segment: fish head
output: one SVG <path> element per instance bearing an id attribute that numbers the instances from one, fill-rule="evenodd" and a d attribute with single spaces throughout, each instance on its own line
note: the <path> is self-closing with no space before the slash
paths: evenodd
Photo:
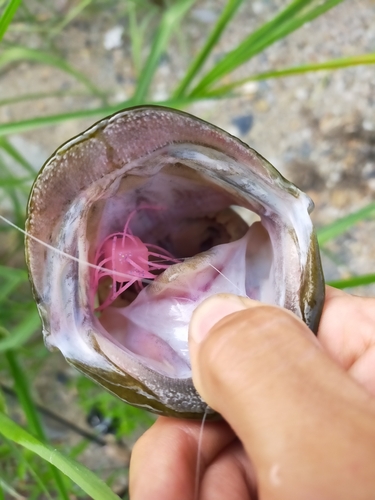
<path id="1" fill-rule="evenodd" d="M 241 141 L 222 130 L 189 114 L 163 107 L 145 106 L 124 110 L 99 122 L 58 149 L 43 167 L 32 188 L 28 207 L 26 257 L 35 298 L 42 321 L 44 338 L 48 348 L 58 348 L 70 363 L 126 402 L 159 414 L 198 419 L 206 412 L 214 419 L 215 414 L 200 397 L 192 384 L 188 344 L 188 326 L 194 310 L 205 298 L 218 293 L 231 293 L 290 309 L 316 333 L 324 300 L 324 284 L 317 241 L 309 214 L 314 206 L 311 199 L 283 177 L 266 159 Z"/>

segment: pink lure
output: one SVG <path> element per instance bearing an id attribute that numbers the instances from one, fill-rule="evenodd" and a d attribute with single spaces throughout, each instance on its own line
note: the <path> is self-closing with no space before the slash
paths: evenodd
<path id="1" fill-rule="evenodd" d="M 122 238 L 112 234 L 109 239 L 103 244 L 104 261 L 100 264 L 114 272 L 112 277 L 118 282 L 124 282 L 124 274 L 126 275 L 143 278 L 152 277 L 149 272 L 148 254 L 149 254 L 147 247 L 139 238 L 125 233 Z"/>
<path id="2" fill-rule="evenodd" d="M 144 243 L 139 237 L 133 235 L 129 227 L 130 220 L 138 210 L 135 210 L 130 213 L 126 222 L 122 233 L 114 233 L 106 237 L 100 246 L 96 253 L 95 262 L 100 269 L 96 270 L 94 281 L 94 288 L 96 293 L 98 288 L 100 279 L 109 275 L 112 279 L 112 291 L 106 299 L 96 310 L 102 310 L 109 306 L 115 299 L 131 286 L 135 284 L 138 290 L 141 291 L 143 287 L 142 279 L 153 280 L 157 276 L 149 272 L 163 269 L 167 269 L 172 263 L 180 262 L 182 260 L 174 258 L 169 252 L 156 245 Z M 164 263 L 149 260 L 150 256 L 155 257 L 166 263 Z M 148 208 L 157 210 L 157 207 L 140 207 L 140 209 Z"/>

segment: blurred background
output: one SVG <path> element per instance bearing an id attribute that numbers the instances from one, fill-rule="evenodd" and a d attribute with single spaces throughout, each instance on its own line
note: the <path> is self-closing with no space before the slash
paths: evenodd
<path id="1" fill-rule="evenodd" d="M 31 0 L 27 2 L 0 0 L 0 215 L 24 229 L 28 193 L 39 168 L 60 145 L 104 117 L 128 106 L 157 103 L 185 110 L 230 132 L 262 154 L 284 175 L 312 197 L 316 207 L 312 216 L 318 231 L 326 280 L 359 295 L 375 295 L 375 60 L 375 0 L 340 1 L 226 0 Z M 71 369 L 58 353 L 49 353 L 42 342 L 39 322 L 25 270 L 22 233 L 0 219 L 0 347 L 1 415 L 7 415 L 42 441 L 48 440 L 66 457 L 75 458 L 107 482 L 114 493 L 127 499 L 127 469 L 132 443 L 154 418 L 113 398 Z M 31 452 L 15 444 L 16 429 L 0 438 L 0 498 L 94 498 L 82 483 L 80 488 Z M 97 498 L 116 498 L 103 491 Z"/>

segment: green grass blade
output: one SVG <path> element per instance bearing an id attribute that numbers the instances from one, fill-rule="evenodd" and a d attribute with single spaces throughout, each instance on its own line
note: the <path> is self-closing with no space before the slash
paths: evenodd
<path id="1" fill-rule="evenodd" d="M 7 408 L 4 394 L 1 388 L 0 389 L 0 412 L 4 412 L 5 413 L 7 412 Z"/>
<path id="2" fill-rule="evenodd" d="M 38 415 L 34 407 L 27 380 L 19 363 L 16 354 L 12 351 L 6 352 L 6 358 L 10 368 L 10 372 L 14 380 L 17 396 L 21 406 L 23 409 L 27 418 L 28 425 L 32 433 L 38 436 L 40 440 L 45 440 L 44 432 Z"/>
<path id="3" fill-rule="evenodd" d="M 40 319 L 33 303 L 32 308 L 17 325 L 12 328 L 12 334 L 5 337 L 0 340 L 0 353 L 9 351 L 11 349 L 15 349 L 21 347 L 33 334 L 41 325 Z"/>
<path id="4" fill-rule="evenodd" d="M 368 54 L 363 54 L 345 58 L 341 58 L 318 63 L 308 64 L 277 71 L 273 71 L 266 73 L 255 75 L 254 79 L 260 80 L 267 78 L 277 78 L 285 76 L 294 75 L 308 72 L 324 70 L 332 70 L 354 66 L 358 65 L 375 64 L 375 53 L 370 53 Z"/>
<path id="5" fill-rule="evenodd" d="M 21 2 L 21 0 L 10 0 L 10 1 L 6 7 L 0 19 L 0 42 L 7 30 L 9 25 L 13 18 Z"/>
<path id="6" fill-rule="evenodd" d="M 0 124 L 0 136 L 4 136 L 9 134 L 20 133 L 30 130 L 35 130 L 35 129 L 47 126 L 54 125 L 70 120 L 75 119 L 106 116 L 121 110 L 128 105 L 129 101 L 126 103 L 122 103 L 121 105 L 113 106 L 109 106 L 91 109 L 86 109 L 73 112 L 46 116 L 29 119 L 16 122 L 11 122 L 7 124 Z"/>
<path id="7" fill-rule="evenodd" d="M 34 118 L 17 122 L 12 122 L 5 124 L 0 124 L 0 137 L 11 134 L 20 133 L 42 127 L 54 125 L 70 120 L 77 119 L 95 117 L 104 117 L 129 107 L 142 104 L 142 101 L 136 101 L 134 98 L 116 105 L 90 109 L 86 109 L 73 112 Z M 200 99 L 200 97 L 185 97 L 183 98 L 173 98 L 162 101 L 149 101 L 148 104 L 164 106 L 180 109 Z"/>
<path id="8" fill-rule="evenodd" d="M 210 85 L 219 78 L 232 71 L 246 60 L 247 60 L 257 53 L 256 49 L 258 45 L 264 44 L 264 40 L 282 26 L 284 22 L 290 21 L 304 8 L 314 0 L 294 0 L 283 10 L 271 20 L 265 23 L 242 41 L 236 48 L 231 51 L 208 72 L 197 85 L 191 94 L 198 94 L 204 88 Z"/>
<path id="9" fill-rule="evenodd" d="M 17 493 L 17 491 L 9 484 L 3 479 L 0 476 L 0 500 L 25 500 L 25 497 Z M 4 495 L 4 493 L 7 493 L 7 499 Z"/>
<path id="10" fill-rule="evenodd" d="M 256 81 L 274 78 L 278 78 L 302 74 L 309 72 L 328 70 L 330 71 L 359 65 L 375 64 L 375 53 L 371 53 L 369 54 L 363 54 L 351 57 L 336 59 L 319 63 L 308 64 L 277 70 L 261 73 L 239 80 L 227 85 L 215 88 L 207 94 L 210 97 L 220 97 L 226 95 L 238 87 L 251 81 Z"/>
<path id="11" fill-rule="evenodd" d="M 5 337 L 6 337 L 10 336 L 10 332 L 6 329 L 0 325 L 0 338 Z"/>
<path id="12" fill-rule="evenodd" d="M 360 286 L 364 286 L 369 285 L 375 283 L 375 274 L 366 274 L 368 275 L 354 276 L 346 279 L 330 281 L 327 284 L 336 288 L 343 289 L 348 288 L 352 288 Z"/>
<path id="13" fill-rule="evenodd" d="M 12 188 L 14 187 L 9 187 L 5 190 L 3 190 L 12 203 L 13 219 L 14 223 L 17 227 L 21 226 L 24 222 L 25 216 L 25 205 L 24 200 L 20 201 L 20 194 L 22 194 L 18 188 L 18 187 Z"/>
<path id="14" fill-rule="evenodd" d="M 11 177 L 0 177 L 0 188 L 16 187 L 20 187 L 20 184 L 26 183 L 30 183 L 35 178 L 33 177 L 25 177 L 21 178 Z"/>
<path id="15" fill-rule="evenodd" d="M 109 487 L 94 474 L 81 464 L 68 457 L 63 455 L 52 447 L 35 438 L 3 413 L 0 413 L 0 433 L 16 443 L 35 453 L 56 467 L 78 485 L 88 495 L 95 500 L 119 500 L 119 497 L 113 493 Z"/>
<path id="16" fill-rule="evenodd" d="M 181 97 L 201 68 L 216 45 L 224 30 L 231 20 L 241 4 L 242 4 L 243 0 L 229 0 L 226 4 L 222 13 L 213 29 L 207 39 L 203 47 L 188 69 L 186 73 L 174 93 L 174 97 Z"/>
<path id="17" fill-rule="evenodd" d="M 128 27 L 130 42 L 132 60 L 137 77 L 141 74 L 142 66 L 142 49 L 147 28 L 152 18 L 157 10 L 158 10 L 155 5 L 155 9 L 150 5 L 148 12 L 143 14 L 142 20 L 138 23 L 136 13 L 137 7 L 135 3 L 129 2 L 127 6 L 127 10 L 129 22 L 129 29 Z"/>
<path id="18" fill-rule="evenodd" d="M 51 30 L 48 35 L 51 38 L 59 33 L 89 5 L 92 3 L 92 0 L 81 0 L 78 4 L 74 5 L 67 14 L 61 22 Z"/>
<path id="19" fill-rule="evenodd" d="M 103 99 L 105 97 L 104 93 L 93 84 L 90 79 L 77 70 L 72 67 L 63 59 L 54 55 L 38 50 L 25 47 L 12 47 L 2 52 L 0 56 L 0 68 L 3 68 L 7 65 L 22 61 L 28 61 L 35 62 L 52 66 L 72 76 L 88 88 L 91 93 Z"/>
<path id="20" fill-rule="evenodd" d="M 129 31 L 130 43 L 132 59 L 135 70 L 136 75 L 140 75 L 142 65 L 141 63 L 141 59 L 142 39 L 143 33 L 139 26 L 137 22 L 136 13 L 136 7 L 134 3 L 129 3 L 128 6 Z"/>
<path id="21" fill-rule="evenodd" d="M 355 224 L 361 221 L 374 215 L 375 213 L 375 202 L 372 202 L 361 209 L 341 218 L 326 226 L 317 230 L 317 235 L 319 244 L 322 245 L 342 234 Z"/>
<path id="22" fill-rule="evenodd" d="M 67 91 L 57 91 L 55 92 L 39 92 L 21 95 L 4 99 L 0 99 L 0 106 L 11 105 L 21 103 L 21 102 L 42 99 L 65 97 L 86 97 L 93 94 L 90 91 L 89 95 L 87 92 Z"/>
<path id="23" fill-rule="evenodd" d="M 22 464 L 24 467 L 35 480 L 36 484 L 40 487 L 40 491 L 44 493 L 46 499 L 53 500 L 52 496 L 48 490 L 44 480 L 40 476 L 35 470 L 31 463 L 30 457 L 26 456 L 29 453 L 24 453 L 25 450 L 20 450 L 15 443 L 5 438 L 5 440 L 8 444 L 11 449 L 13 454 L 17 461 L 18 465 Z M 25 497 L 18 495 L 14 498 L 18 499 L 23 500 L 26 498 Z"/>
<path id="24" fill-rule="evenodd" d="M 36 172 L 35 171 L 31 164 L 27 161 L 25 157 L 19 153 L 15 147 L 5 138 L 3 137 L 4 138 L 0 138 L 0 147 L 11 157 L 23 167 L 26 171 L 30 173 L 34 176 Z M 0 186 L 2 186 L 1 182 Z"/>
<path id="25" fill-rule="evenodd" d="M 6 492 L 10 494 L 10 496 L 12 496 L 16 498 L 13 494 L 13 489 L 7 486 L 7 483 L 0 478 L 0 500 L 5 500 L 4 492 Z"/>
<path id="26" fill-rule="evenodd" d="M 13 222 L 18 228 L 24 224 L 25 214 L 25 207 L 26 197 L 22 193 L 21 185 L 16 183 L 15 187 L 9 186 L 1 191 L 8 197 L 12 204 L 12 214 Z M 0 160 L 0 170 L 2 169 L 9 177 L 16 178 L 11 171 L 12 169 L 5 164 Z M 0 219 L 7 223 L 4 217 L 0 215 Z"/>
<path id="27" fill-rule="evenodd" d="M 0 265 L 0 277 L 7 279 L 11 279 L 15 277 L 16 278 L 25 281 L 28 279 L 28 275 L 26 271 L 22 269 L 14 268 L 13 268 L 6 266 Z"/>
<path id="28" fill-rule="evenodd" d="M 27 418 L 28 424 L 31 430 L 41 441 L 45 442 L 46 438 L 37 412 L 31 396 L 28 381 L 14 351 L 8 350 L 5 355 L 9 365 L 11 374 L 14 380 L 16 392 L 20 403 Z M 54 478 L 59 496 L 62 500 L 70 500 L 62 477 L 58 469 L 56 469 L 52 463 L 51 468 L 51 472 Z M 7 438 L 12 438 L 8 434 Z"/>
<path id="29" fill-rule="evenodd" d="M 152 42 L 152 47 L 149 54 L 138 81 L 137 88 L 134 95 L 134 99 L 139 102 L 144 101 L 147 96 L 149 88 L 161 57 L 165 50 L 173 31 L 178 25 L 183 16 L 196 0 L 179 0 L 166 10 L 163 15 L 156 34 Z"/>
<path id="30" fill-rule="evenodd" d="M 206 74 L 192 91 L 191 95 L 203 94 L 207 87 L 211 86 L 218 80 L 227 74 L 233 71 L 257 54 L 277 41 L 285 37 L 306 23 L 311 21 L 344 0 L 326 0 L 316 8 L 305 9 L 311 4 L 317 3 L 312 0 L 295 0 L 272 20 L 262 26 L 250 35 L 236 48 L 230 52 Z"/>
<path id="31" fill-rule="evenodd" d="M 14 275 L 10 275 L 5 281 L 4 277 L 1 281 L 0 294 L 0 303 L 9 295 L 18 287 L 23 280 L 18 276 Z M 1 315 L 0 318 L 1 320 Z M 1 345 L 1 340 L 0 343 Z"/>

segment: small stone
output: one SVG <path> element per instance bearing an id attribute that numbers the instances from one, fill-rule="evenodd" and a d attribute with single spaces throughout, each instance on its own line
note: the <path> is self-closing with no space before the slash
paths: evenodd
<path id="1" fill-rule="evenodd" d="M 295 92 L 295 95 L 297 99 L 304 101 L 308 98 L 308 92 L 306 88 L 303 88 L 299 87 L 301 88 L 297 88 Z"/>
<path id="2" fill-rule="evenodd" d="M 104 39 L 103 43 L 104 47 L 106 50 L 110 50 L 115 49 L 121 47 L 122 43 L 122 37 L 124 29 L 123 27 L 118 25 L 114 27 L 107 31 L 104 35 Z"/>
<path id="3" fill-rule="evenodd" d="M 232 119 L 232 123 L 237 129 L 239 134 L 242 135 L 246 135 L 251 129 L 253 125 L 254 119 L 253 115 L 249 114 L 245 115 L 244 115 L 236 117 Z"/>
<path id="4" fill-rule="evenodd" d="M 162 101 L 166 100 L 167 99 L 169 95 L 167 89 L 163 87 L 164 88 L 157 88 L 153 94 L 153 99 L 155 102 Z"/>
<path id="5" fill-rule="evenodd" d="M 269 106 L 268 102 L 264 99 L 261 99 L 255 103 L 255 107 L 257 111 L 261 112 L 265 112 L 269 110 Z"/>
<path id="6" fill-rule="evenodd" d="M 256 14 L 261 14 L 263 12 L 264 8 L 263 2 L 257 1 L 253 3 L 252 8 L 253 12 Z"/>
<path id="7" fill-rule="evenodd" d="M 363 121 L 362 126 L 365 131 L 374 131 L 375 129 L 375 122 L 372 122 L 368 120 L 364 120 L 366 121 Z"/>
<path id="8" fill-rule="evenodd" d="M 365 179 L 374 178 L 375 178 L 375 162 L 367 162 L 364 166 L 362 170 L 362 175 Z"/>
<path id="9" fill-rule="evenodd" d="M 259 83 L 255 81 L 250 81 L 242 85 L 241 89 L 241 93 L 245 95 L 254 95 L 259 89 Z"/>
<path id="10" fill-rule="evenodd" d="M 192 17 L 201 22 L 205 24 L 210 24 L 214 23 L 217 19 L 218 17 L 218 13 L 210 9 L 206 8 L 197 8 L 192 11 Z"/>
<path id="11" fill-rule="evenodd" d="M 118 103 L 126 101 L 129 97 L 129 95 L 122 89 L 121 88 L 113 97 L 113 101 L 116 103 Z"/>

